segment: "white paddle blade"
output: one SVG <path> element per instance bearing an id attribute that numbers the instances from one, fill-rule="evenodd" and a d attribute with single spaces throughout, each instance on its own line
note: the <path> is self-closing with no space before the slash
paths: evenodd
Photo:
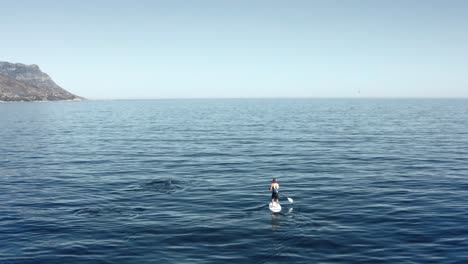
<path id="1" fill-rule="evenodd" d="M 288 197 L 289 198 L 287 198 L 290 203 L 293 203 L 295 201 L 293 199 Z"/>

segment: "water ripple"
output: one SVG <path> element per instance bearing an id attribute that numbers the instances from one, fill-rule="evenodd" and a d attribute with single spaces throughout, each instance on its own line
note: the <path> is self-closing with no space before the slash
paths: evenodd
<path id="1" fill-rule="evenodd" d="M 327 100 L 173 100 L 22 104 L 0 104 L 0 212 L 0 263 L 328 263 L 465 263 L 468 258 L 468 191 L 468 118 L 468 102 L 464 100 Z M 267 205 L 270 199 L 268 187 L 272 177 L 277 177 L 281 185 L 282 213 L 270 214 Z M 287 203 L 286 195 L 295 199 L 295 203 Z"/>

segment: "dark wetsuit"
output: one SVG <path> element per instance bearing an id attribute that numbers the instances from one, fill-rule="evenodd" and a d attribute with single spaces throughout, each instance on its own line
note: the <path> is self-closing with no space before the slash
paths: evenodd
<path id="1" fill-rule="evenodd" d="M 279 199 L 279 190 L 274 188 L 273 186 L 272 191 L 272 199 L 276 199 L 275 200 Z M 278 187 L 279 189 L 279 186 Z"/>
<path id="2" fill-rule="evenodd" d="M 273 189 L 272 194 L 272 199 L 276 199 L 275 200 L 279 199 L 279 192 L 275 189 Z"/>

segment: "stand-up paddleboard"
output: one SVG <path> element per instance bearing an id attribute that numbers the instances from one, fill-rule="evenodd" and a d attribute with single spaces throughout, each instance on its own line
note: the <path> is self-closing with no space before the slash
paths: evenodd
<path id="1" fill-rule="evenodd" d="M 269 205 L 269 209 L 273 212 L 277 213 L 281 211 L 281 205 L 276 203 L 275 204 L 274 206 L 271 202 Z"/>

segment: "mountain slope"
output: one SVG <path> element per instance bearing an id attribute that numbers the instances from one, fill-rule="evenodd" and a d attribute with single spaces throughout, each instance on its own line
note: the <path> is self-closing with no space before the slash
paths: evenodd
<path id="1" fill-rule="evenodd" d="M 70 100 L 82 100 L 83 98 L 70 93 L 59 86 L 45 73 L 41 71 L 37 65 L 27 65 L 19 63 L 0 62 L 0 101 L 47 101 Z"/>

